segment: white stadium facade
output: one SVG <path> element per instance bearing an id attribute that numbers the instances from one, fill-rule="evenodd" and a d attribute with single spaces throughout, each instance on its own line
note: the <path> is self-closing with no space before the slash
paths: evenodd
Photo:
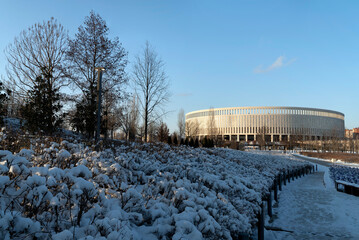
<path id="1" fill-rule="evenodd" d="M 336 111 L 312 108 L 292 107 L 235 107 L 231 108 L 213 108 L 204 110 L 194 111 L 186 114 L 186 136 L 202 139 L 206 136 L 210 136 L 232 141 L 256 141 L 259 136 L 263 136 L 267 142 L 272 142 L 289 141 L 290 139 L 317 140 L 326 140 L 334 137 L 339 138 L 343 138 L 345 133 L 344 120 L 344 114 Z"/>

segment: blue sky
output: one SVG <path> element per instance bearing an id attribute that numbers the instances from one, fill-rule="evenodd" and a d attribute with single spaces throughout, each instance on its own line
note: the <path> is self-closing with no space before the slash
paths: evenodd
<path id="1" fill-rule="evenodd" d="M 172 131 L 177 130 L 177 113 L 182 108 L 187 112 L 214 107 L 259 106 L 296 106 L 321 108 L 339 111 L 345 114 L 345 123 L 347 128 L 359 127 L 359 24 L 359 1 L 148 1 L 38 1 L 3 1 L 0 11 L 0 75 L 5 75 L 5 67 L 6 63 L 3 50 L 22 30 L 35 23 L 54 17 L 73 35 L 86 16 L 93 10 L 100 14 L 107 22 L 112 36 L 118 36 L 124 47 L 129 53 L 130 63 L 126 71 L 131 72 L 131 63 L 148 39 L 166 64 L 166 71 L 171 83 L 172 97 L 166 108 L 170 112 L 164 120 Z"/>

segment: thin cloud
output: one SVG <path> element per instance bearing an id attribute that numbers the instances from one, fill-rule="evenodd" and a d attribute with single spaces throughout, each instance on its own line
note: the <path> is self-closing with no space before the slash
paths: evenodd
<path id="1" fill-rule="evenodd" d="M 290 61 L 285 61 L 285 57 L 283 56 L 279 56 L 271 65 L 266 68 L 263 68 L 262 64 L 254 69 L 254 73 L 263 73 L 271 71 L 275 69 L 281 68 L 282 67 L 287 66 L 293 63 L 293 62 L 297 60 L 295 58 L 288 60 Z"/>

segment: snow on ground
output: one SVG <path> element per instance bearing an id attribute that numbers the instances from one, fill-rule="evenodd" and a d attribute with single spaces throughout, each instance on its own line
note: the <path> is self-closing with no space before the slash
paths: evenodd
<path id="1" fill-rule="evenodd" d="M 329 164 L 333 164 L 340 165 L 344 166 L 351 167 L 359 168 L 359 164 L 357 163 L 352 163 L 344 162 L 340 160 L 334 159 L 331 160 L 327 159 L 318 158 L 306 156 L 299 154 L 294 153 L 291 155 L 302 158 L 303 159 L 314 160 L 328 163 Z"/>
<path id="2" fill-rule="evenodd" d="M 329 167 L 329 172 L 330 173 L 325 176 L 332 178 L 334 180 L 344 182 L 351 185 L 355 186 L 359 185 L 359 164 L 345 163 L 346 162 L 336 161 L 332 161 L 324 159 L 309 157 L 301 155 L 295 154 L 293 154 L 294 157 L 302 159 L 306 159 L 311 162 L 316 164 L 323 165 Z"/>
<path id="3" fill-rule="evenodd" d="M 226 149 L 196 149 L 188 147 L 173 147 L 163 144 L 141 144 L 124 142 L 101 152 L 96 152 L 80 144 L 64 141 L 60 144 L 46 140 L 36 142 L 32 150 L 24 150 L 14 154 L 8 151 L 0 151 L 0 239 L 28 238 L 47 239 L 133 239 L 227 239 L 236 238 L 240 232 L 251 233 L 257 220 L 256 216 L 263 196 L 267 194 L 275 176 L 281 172 L 305 166 L 306 163 L 280 156 L 261 155 Z"/>
<path id="4" fill-rule="evenodd" d="M 358 228 L 359 224 L 359 198 L 355 196 L 336 191 L 334 187 L 333 181 L 329 176 L 329 168 L 324 166 L 318 165 L 318 172 L 292 182 L 283 187 L 283 191 L 279 193 L 279 202 L 274 205 L 273 212 L 274 210 L 273 218 L 267 222 L 266 226 L 283 230 L 281 231 L 265 231 L 265 239 L 347 239 L 359 239 L 359 232 Z"/>

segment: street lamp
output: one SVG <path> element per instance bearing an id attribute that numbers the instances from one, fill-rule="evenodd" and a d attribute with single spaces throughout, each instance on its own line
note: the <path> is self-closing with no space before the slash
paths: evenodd
<path id="1" fill-rule="evenodd" d="M 101 97 L 102 89 L 102 74 L 105 69 L 102 67 L 96 67 L 95 69 L 97 72 L 98 76 L 97 89 L 98 93 L 97 98 L 98 107 L 97 116 L 97 127 L 96 136 L 95 140 L 97 144 L 100 138 L 100 131 L 101 113 L 101 105 L 102 95 Z"/>

